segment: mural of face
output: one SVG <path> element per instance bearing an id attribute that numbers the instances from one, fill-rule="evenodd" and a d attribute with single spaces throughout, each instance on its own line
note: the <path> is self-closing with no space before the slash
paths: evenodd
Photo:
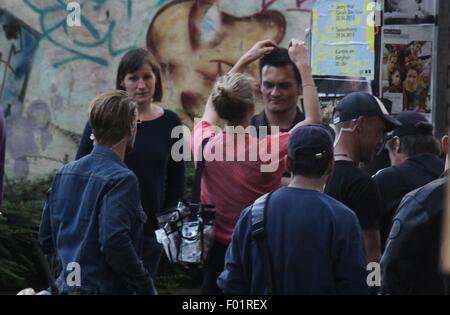
<path id="1" fill-rule="evenodd" d="M 221 11 L 216 1 L 205 1 L 181 0 L 172 2 L 159 10 L 148 29 L 147 38 L 147 47 L 157 59 L 162 68 L 163 86 L 168 87 L 170 92 L 165 94 L 164 102 L 173 105 L 178 103 L 184 112 L 180 114 L 184 124 L 193 126 L 193 119 L 201 114 L 206 100 L 217 77 L 226 73 L 245 51 L 252 47 L 255 42 L 264 39 L 270 39 L 279 44 L 284 36 L 286 28 L 286 20 L 280 12 L 268 10 L 257 13 L 247 17 L 236 17 Z M 250 67 L 249 72 L 256 77 L 257 71 L 257 63 Z"/>
<path id="2" fill-rule="evenodd" d="M 129 96 L 133 98 L 139 106 L 147 105 L 151 103 L 155 90 L 155 85 L 156 79 L 152 69 L 150 65 L 146 63 L 147 64 L 142 65 L 140 69 L 134 73 L 128 73 L 125 77 L 122 84 Z"/>
<path id="3" fill-rule="evenodd" d="M 300 88 L 295 78 L 293 67 L 291 64 L 280 67 L 266 66 L 262 69 L 262 75 L 261 90 L 262 98 L 267 110 L 273 112 L 285 112 L 290 110 L 297 105 L 298 97 L 300 93 Z"/>

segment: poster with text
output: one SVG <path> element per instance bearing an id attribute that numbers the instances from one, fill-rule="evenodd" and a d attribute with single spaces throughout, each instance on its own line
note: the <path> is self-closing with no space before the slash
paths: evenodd
<path id="1" fill-rule="evenodd" d="M 312 69 L 314 75 L 325 76 L 342 76 L 364 78 L 368 80 L 373 80 L 374 76 L 374 61 L 375 57 L 374 50 L 374 28 L 369 25 L 368 20 L 373 15 L 373 11 L 370 11 L 369 0 L 358 1 L 348 0 L 335 1 L 331 0 L 317 0 L 314 5 L 313 12 L 311 56 Z"/>
<path id="2" fill-rule="evenodd" d="M 392 114 L 397 114 L 404 111 L 414 111 L 426 113 L 431 113 L 432 94 L 432 54 L 434 25 L 393 25 L 383 27 L 382 42 L 382 54 L 380 70 L 381 71 L 380 80 L 381 96 L 392 101 Z"/>

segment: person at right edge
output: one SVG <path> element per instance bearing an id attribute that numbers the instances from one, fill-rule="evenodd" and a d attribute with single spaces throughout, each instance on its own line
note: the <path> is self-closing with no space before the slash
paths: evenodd
<path id="1" fill-rule="evenodd" d="M 381 215 L 380 228 L 382 252 L 384 250 L 392 223 L 393 217 L 402 199 L 407 193 L 428 183 L 438 178 L 444 170 L 444 162 L 439 155 L 441 152 L 439 141 L 433 136 L 433 127 L 427 120 L 423 114 L 416 112 L 406 112 L 399 114 L 396 118 L 403 124 L 387 135 L 386 147 L 388 150 L 392 166 L 381 170 L 376 174 L 373 177 L 379 189 L 383 206 Z"/>
<path id="2" fill-rule="evenodd" d="M 448 185 L 448 170 L 449 166 L 448 147 L 448 136 L 444 136 L 442 140 L 442 146 L 447 155 L 445 166 L 445 172 L 437 179 L 407 194 L 402 200 L 393 220 L 393 224 L 381 262 L 381 294 L 403 294 L 413 295 L 436 294 L 450 294 L 450 278 L 442 272 L 440 265 L 442 242 L 441 234 L 443 226 L 443 217 L 446 205 L 446 193 Z"/>
<path id="3" fill-rule="evenodd" d="M 347 95 L 337 104 L 333 118 L 333 122 L 337 129 L 337 138 L 335 142 L 335 168 L 326 185 L 325 192 L 332 197 L 342 202 L 356 213 L 362 229 L 368 262 L 379 262 L 381 256 L 380 235 L 379 230 L 381 206 L 380 194 L 373 178 L 358 167 L 360 162 L 369 162 L 375 154 L 376 149 L 382 142 L 385 131 L 392 130 L 402 124 L 389 115 L 384 105 L 376 96 L 363 92 L 354 92 Z"/>

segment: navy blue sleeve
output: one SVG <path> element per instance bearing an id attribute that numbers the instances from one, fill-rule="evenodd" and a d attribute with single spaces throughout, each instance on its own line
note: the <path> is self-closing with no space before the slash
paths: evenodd
<path id="1" fill-rule="evenodd" d="M 131 237 L 131 228 L 137 224 L 142 224 L 139 207 L 139 191 L 137 179 L 132 173 L 120 179 L 119 179 L 103 199 L 99 216 L 99 241 L 101 245 L 101 250 L 105 257 L 106 261 L 129 289 L 141 294 L 153 294 L 153 281 L 143 265 L 139 255 L 134 246 Z"/>
<path id="2" fill-rule="evenodd" d="M 345 222 L 342 222 L 343 230 L 343 235 L 338 244 L 339 250 L 335 271 L 335 277 L 337 293 L 340 294 L 368 294 L 366 265 L 367 265 L 363 239 L 361 229 L 356 215 L 352 212 L 348 211 L 346 216 L 342 218 Z"/>
<path id="3" fill-rule="evenodd" d="M 386 294 L 406 294 L 410 292 L 417 272 L 420 268 L 417 262 L 420 261 L 420 255 L 426 247 L 429 239 L 429 229 L 426 228 L 429 223 L 428 218 L 422 207 L 416 200 L 413 195 L 407 195 L 402 201 L 393 222 L 386 248 L 381 260 L 381 293 Z"/>
<path id="4" fill-rule="evenodd" d="M 165 195 L 163 208 L 167 209 L 176 205 L 179 200 L 183 199 L 186 185 L 185 170 L 185 163 L 183 159 L 179 161 L 174 159 L 171 152 L 169 156 L 168 165 L 167 163 L 166 180 Z M 170 148 L 179 141 L 184 141 L 182 133 L 173 132 L 175 133 L 172 135 L 176 137 L 170 139 L 171 144 Z M 178 116 L 175 113 L 171 112 L 172 114 L 172 122 L 173 120 L 172 130 L 174 130 L 173 128 L 181 127 L 182 124 Z M 182 156 L 184 145 L 179 152 Z"/>
<path id="5" fill-rule="evenodd" d="M 87 122 L 81 138 L 80 143 L 78 150 L 76 154 L 75 160 L 77 160 L 91 153 L 91 152 L 93 148 L 93 140 L 89 139 L 92 132 L 92 129 L 89 123 L 90 122 Z"/>
<path id="6" fill-rule="evenodd" d="M 247 262 L 243 261 L 250 253 L 244 253 L 244 248 L 250 248 L 249 244 L 245 245 L 244 243 L 250 241 L 249 232 L 250 234 L 250 214 L 249 207 L 242 212 L 241 216 L 236 225 L 233 234 L 232 240 L 228 247 L 225 257 L 224 270 L 219 277 L 216 284 L 227 294 L 231 294 L 235 295 L 242 294 L 250 294 L 250 282 L 249 277 L 246 273 L 246 268 Z"/>

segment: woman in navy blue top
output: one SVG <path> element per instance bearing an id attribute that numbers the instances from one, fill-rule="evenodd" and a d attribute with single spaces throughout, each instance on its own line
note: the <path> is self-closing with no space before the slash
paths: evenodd
<path id="1" fill-rule="evenodd" d="M 139 181 L 141 202 L 148 219 L 144 227 L 143 262 L 154 279 L 156 274 L 162 250 L 161 244 L 157 243 L 154 231 L 157 229 L 156 213 L 161 209 L 165 209 L 175 205 L 179 199 L 183 198 L 185 186 L 185 166 L 183 160 L 174 159 L 171 154 L 173 144 L 182 140 L 182 133 L 176 133 L 177 137 L 172 138 L 172 130 L 176 127 L 180 128 L 181 122 L 178 116 L 173 112 L 162 108 L 152 103 L 161 101 L 163 93 L 159 66 L 152 55 L 145 49 L 140 48 L 131 50 L 124 55 L 120 62 L 116 82 L 116 89 L 126 91 L 138 104 L 138 129 L 133 151 L 125 157 L 125 163 L 136 175 Z M 78 159 L 90 153 L 93 147 L 91 136 L 91 126 L 87 122 L 76 157 Z"/>

